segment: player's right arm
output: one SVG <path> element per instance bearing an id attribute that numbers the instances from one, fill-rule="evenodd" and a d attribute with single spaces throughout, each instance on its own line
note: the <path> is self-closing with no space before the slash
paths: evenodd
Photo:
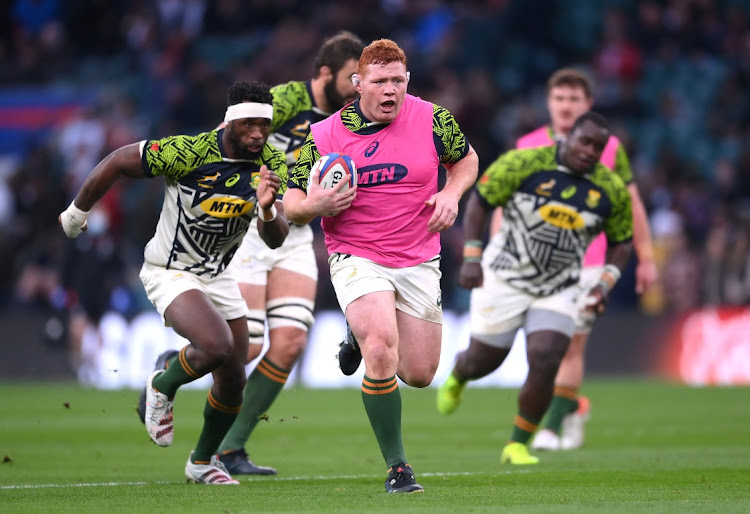
<path id="1" fill-rule="evenodd" d="M 465 240 L 463 254 L 463 260 L 459 273 L 458 283 L 461 287 L 470 288 L 481 287 L 483 280 L 481 265 L 482 249 L 483 245 L 482 238 L 487 226 L 488 219 L 493 211 L 505 204 L 518 186 L 524 174 L 509 172 L 512 170 L 525 167 L 523 159 L 518 161 L 518 152 L 512 151 L 501 156 L 486 169 L 477 183 L 469 198 L 464 216 L 463 227 Z"/>
<path id="2" fill-rule="evenodd" d="M 356 196 L 356 186 L 345 191 L 340 190 L 349 183 L 350 175 L 346 175 L 338 188 L 324 189 L 319 184 L 319 170 L 313 170 L 314 165 L 321 156 L 310 132 L 302 148 L 299 157 L 290 175 L 288 187 L 283 199 L 284 210 L 289 221 L 301 225 L 309 224 L 314 219 L 319 216 L 334 216 L 350 206 Z"/>
<path id="3" fill-rule="evenodd" d="M 135 178 L 143 178 L 148 177 L 141 164 L 140 143 L 134 143 L 115 150 L 102 160 L 91 172 L 85 180 L 80 190 L 68 208 L 59 215 L 58 220 L 66 235 L 72 238 L 76 237 L 82 232 L 87 230 L 87 219 L 88 213 L 95 203 L 109 190 L 119 177 L 124 176 Z"/>
<path id="4" fill-rule="evenodd" d="M 463 220 L 464 241 L 463 260 L 459 272 L 458 283 L 460 287 L 469 289 L 482 286 L 483 281 L 483 275 L 481 267 L 481 260 L 483 243 L 482 238 L 487 222 L 489 212 L 476 189 L 471 192 L 467 203 Z"/>

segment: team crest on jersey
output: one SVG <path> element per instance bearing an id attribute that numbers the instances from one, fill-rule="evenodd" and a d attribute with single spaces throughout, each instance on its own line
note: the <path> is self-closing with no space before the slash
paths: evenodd
<path id="1" fill-rule="evenodd" d="M 550 179 L 550 180 L 539 185 L 535 190 L 536 194 L 543 196 L 551 196 L 551 191 L 553 187 L 554 187 L 556 183 L 555 179 Z"/>
<path id="2" fill-rule="evenodd" d="M 593 190 L 589 190 L 588 195 L 585 201 L 587 206 L 593 209 L 598 207 L 600 201 L 601 195 L 600 191 Z"/>
<path id="3" fill-rule="evenodd" d="M 585 224 L 585 220 L 577 211 L 566 206 L 551 203 L 543 206 L 539 209 L 539 213 L 543 220 L 554 226 L 568 230 L 582 228 Z"/>
<path id="4" fill-rule="evenodd" d="M 241 216 L 251 211 L 255 206 L 255 200 L 246 201 L 240 198 L 234 197 L 210 197 L 200 203 L 200 207 L 204 212 L 210 216 L 218 218 L 228 218 Z"/>
<path id="5" fill-rule="evenodd" d="M 253 188 L 257 190 L 261 178 L 260 176 L 260 172 L 252 172 L 251 175 L 250 180 L 250 184 Z"/>

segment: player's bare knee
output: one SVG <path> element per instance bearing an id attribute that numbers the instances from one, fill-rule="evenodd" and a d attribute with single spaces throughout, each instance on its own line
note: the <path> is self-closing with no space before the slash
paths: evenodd
<path id="1" fill-rule="evenodd" d="M 197 370 L 208 372 L 212 371 L 220 366 L 232 356 L 234 344 L 230 333 L 228 330 L 226 334 L 210 334 L 203 337 L 195 337 L 190 340 L 194 350 L 191 354 L 190 363 Z"/>
<path id="2" fill-rule="evenodd" d="M 233 371 L 229 373 L 228 376 L 227 381 L 230 387 L 234 390 L 243 390 L 246 384 L 247 380 L 247 376 L 244 367 Z"/>
<path id="3" fill-rule="evenodd" d="M 209 350 L 207 353 L 207 357 L 211 362 L 213 367 L 219 367 L 232 357 L 233 353 L 233 341 L 230 339 L 225 340 L 222 338 L 218 338 L 213 344 L 209 346 Z"/>
<path id="4" fill-rule="evenodd" d="M 249 344 L 248 350 L 245 363 L 248 364 L 257 358 L 260 354 L 263 348 L 263 344 Z"/>
<path id="5" fill-rule="evenodd" d="M 422 388 L 429 386 L 433 380 L 437 367 L 437 366 L 433 367 L 425 367 L 417 369 L 412 369 L 399 372 L 399 378 L 411 387 Z"/>
<path id="6" fill-rule="evenodd" d="M 306 347 L 307 341 L 307 331 L 295 331 L 295 334 L 287 340 L 283 348 L 286 359 L 295 362 L 300 356 Z"/>
<path id="7" fill-rule="evenodd" d="M 540 348 L 526 352 L 530 371 L 543 376 L 555 376 L 562 360 L 562 356 L 559 352 L 549 351 L 544 351 Z"/>
<path id="8" fill-rule="evenodd" d="M 230 369 L 222 369 L 220 373 L 215 373 L 214 378 L 214 386 L 217 388 L 219 397 L 228 402 L 233 402 L 241 401 L 244 389 L 247 381 L 247 377 L 243 366 L 241 367 L 234 367 Z"/>

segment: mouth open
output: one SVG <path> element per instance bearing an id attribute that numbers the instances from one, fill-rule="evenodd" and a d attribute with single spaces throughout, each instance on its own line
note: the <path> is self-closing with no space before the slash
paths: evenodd
<path id="1" fill-rule="evenodd" d="M 394 108 L 395 104 L 395 102 L 393 101 L 386 101 L 382 103 L 381 104 L 381 108 L 384 110 L 388 111 Z"/>

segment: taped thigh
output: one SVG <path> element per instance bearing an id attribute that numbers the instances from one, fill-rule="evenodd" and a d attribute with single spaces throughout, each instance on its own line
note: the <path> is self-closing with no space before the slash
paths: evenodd
<path id="1" fill-rule="evenodd" d="M 300 297 L 283 297 L 270 300 L 267 304 L 267 312 L 269 328 L 272 330 L 281 327 L 293 327 L 308 331 L 314 320 L 313 310 L 314 308 L 314 301 Z"/>
<path id="2" fill-rule="evenodd" d="M 266 312 L 262 310 L 248 309 L 246 318 L 249 334 L 249 344 L 258 344 L 262 345 L 264 342 L 264 337 L 266 316 Z"/>

